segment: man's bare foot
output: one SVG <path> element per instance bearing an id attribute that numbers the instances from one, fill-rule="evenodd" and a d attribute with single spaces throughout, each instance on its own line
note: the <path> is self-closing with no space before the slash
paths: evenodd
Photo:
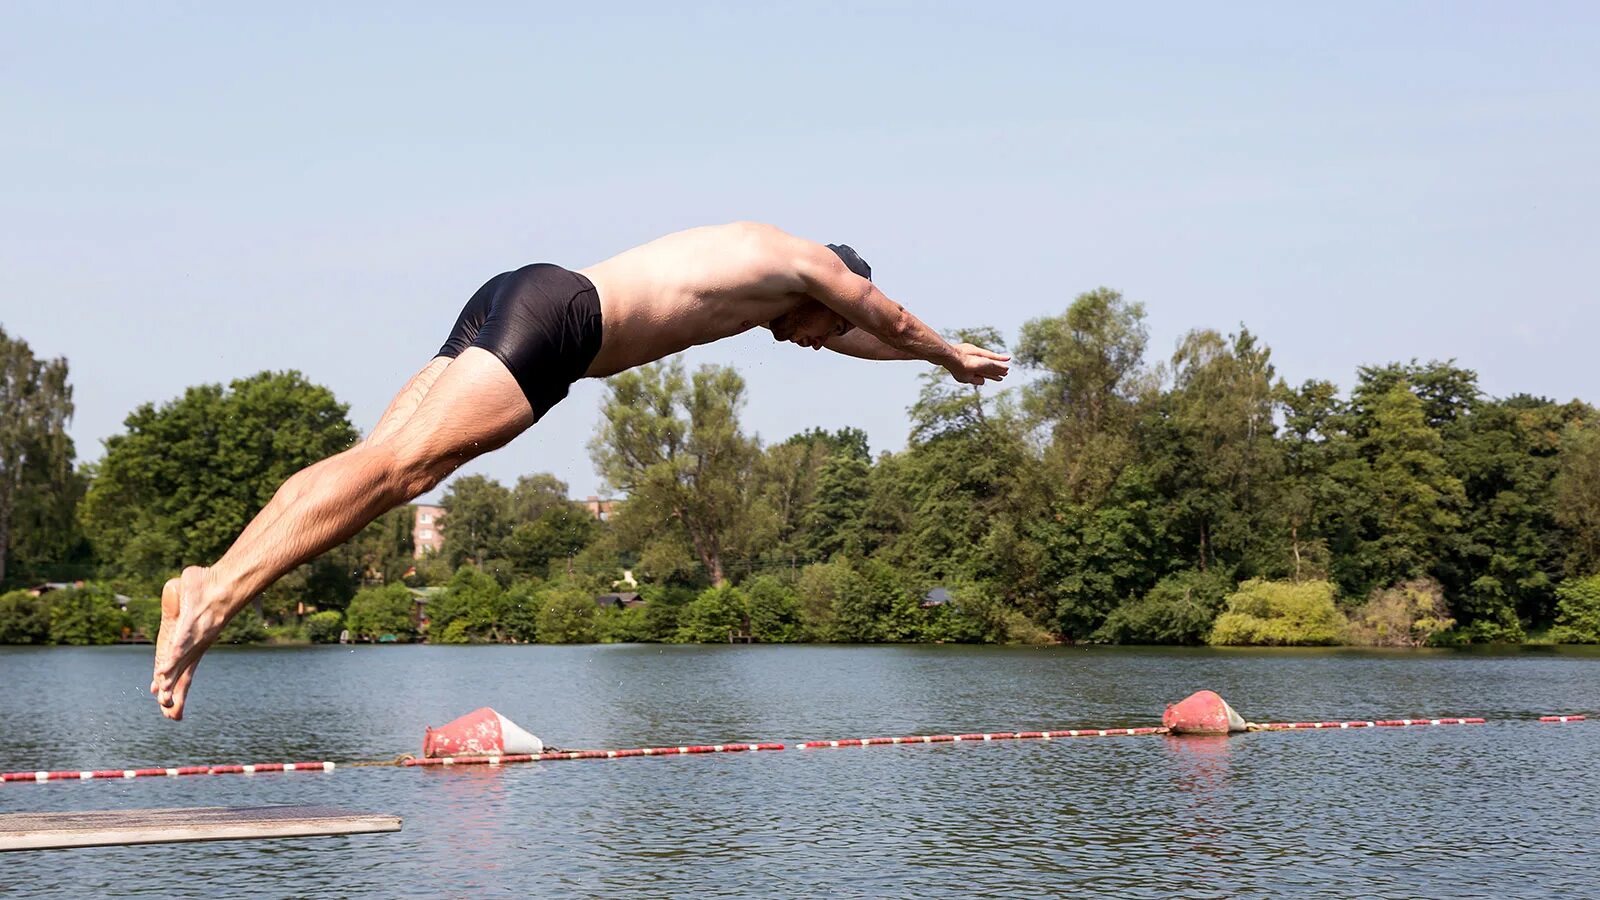
<path id="1" fill-rule="evenodd" d="M 162 617 L 156 645 L 154 672 L 149 691 L 157 697 L 164 716 L 175 721 L 181 719 L 188 690 L 200 657 L 216 639 L 227 619 L 227 611 L 206 568 L 190 567 L 164 585 L 162 596 Z"/>

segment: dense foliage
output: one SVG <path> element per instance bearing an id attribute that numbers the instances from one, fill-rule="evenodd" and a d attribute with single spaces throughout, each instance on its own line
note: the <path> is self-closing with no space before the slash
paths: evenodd
<path id="1" fill-rule="evenodd" d="M 1210 642 L 1215 645 L 1328 645 L 1341 643 L 1347 626 L 1334 601 L 1337 589 L 1328 582 L 1318 580 L 1288 583 L 1252 580 L 1246 582 L 1226 598 L 1228 607 L 1217 618 L 1211 631 Z"/>
<path id="2" fill-rule="evenodd" d="M 83 490 L 83 477 L 73 470 L 74 445 L 64 430 L 74 411 L 66 359 L 38 360 L 25 341 L 11 337 L 0 327 L 0 441 L 0 585 L 12 575 L 51 563 L 73 562 L 80 553 L 82 541 L 72 513 Z"/>
<path id="3" fill-rule="evenodd" d="M 931 369 L 909 410 L 905 449 L 873 455 L 860 429 L 808 429 L 768 446 L 741 426 L 746 385 L 735 369 L 669 360 L 610 378 L 590 453 L 619 502 L 601 522 L 550 475 L 529 474 L 509 488 L 485 476 L 460 476 L 443 493 L 443 552 L 413 559 L 410 509 L 397 510 L 264 593 L 223 639 L 334 639 L 346 628 L 359 640 L 502 641 L 1040 641 L 1437 644 L 1524 639 L 1547 629 L 1554 640 L 1600 641 L 1600 416 L 1585 402 L 1483 395 L 1474 372 L 1447 361 L 1362 366 L 1347 392 L 1324 380 L 1292 384 L 1278 373 L 1269 346 L 1249 329 L 1189 331 L 1168 359 L 1151 361 L 1143 306 L 1103 287 L 1077 297 L 1061 314 L 1026 322 L 1014 347 L 1019 376 L 1004 390 L 964 386 Z M 133 635 L 154 629 L 153 590 L 184 563 L 212 561 L 292 470 L 346 447 L 356 437 L 334 395 L 293 373 L 265 373 L 134 410 L 99 462 L 73 471 L 58 425 L 71 411 L 64 364 L 34 364 L 20 341 L 0 337 L 10 390 L 49 394 L 33 425 L 0 434 L 0 499 L 12 498 L 7 553 L 27 567 L 86 561 L 132 600 L 123 614 Z M 0 641 L 101 640 L 111 629 L 94 609 L 0 596 Z M 956 336 L 1002 349 L 1002 335 L 983 327 Z M 638 590 L 643 603 L 596 602 L 603 592 Z"/>
<path id="4" fill-rule="evenodd" d="M 133 623 L 128 612 L 121 607 L 114 592 L 106 585 L 88 585 L 83 587 L 55 590 L 35 596 L 29 591 L 13 591 L 0 595 L 0 644 L 104 645 L 114 643 L 131 633 Z"/>
<path id="5" fill-rule="evenodd" d="M 107 571 L 116 576 L 147 579 L 156 588 L 163 574 L 216 560 L 289 475 L 310 464 L 349 447 L 358 437 L 346 418 L 346 409 L 327 389 L 310 383 L 297 373 L 261 373 L 228 385 L 204 385 L 188 389 L 182 397 L 161 405 L 143 404 L 126 418 L 127 432 L 108 438 L 79 514 Z"/>
<path id="6" fill-rule="evenodd" d="M 1559 641 L 1573 643 L 1600 643 L 1600 575 L 1579 579 L 1568 580 L 1557 589 L 1557 620 L 1551 636 Z"/>

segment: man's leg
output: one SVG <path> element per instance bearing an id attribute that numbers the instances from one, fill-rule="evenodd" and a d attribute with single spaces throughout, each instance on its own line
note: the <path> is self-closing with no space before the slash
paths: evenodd
<path id="1" fill-rule="evenodd" d="M 226 624 L 250 599 L 293 568 L 340 544 L 385 512 L 433 488 L 464 462 L 509 442 L 533 423 L 533 413 L 519 385 L 496 356 L 478 348 L 469 348 L 452 362 L 434 361 L 408 383 L 366 441 L 299 472 L 286 481 L 220 560 L 210 568 L 190 567 L 163 588 L 161 624 L 152 689 L 168 718 L 180 719 L 195 665 Z"/>

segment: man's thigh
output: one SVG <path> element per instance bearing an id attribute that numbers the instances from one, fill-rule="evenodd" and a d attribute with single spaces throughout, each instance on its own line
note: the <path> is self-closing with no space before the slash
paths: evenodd
<path id="1" fill-rule="evenodd" d="M 408 419 L 400 427 L 393 439 L 397 450 L 410 457 L 456 465 L 503 446 L 534 424 L 533 411 L 515 378 L 495 355 L 478 347 L 469 347 L 446 366 Z"/>

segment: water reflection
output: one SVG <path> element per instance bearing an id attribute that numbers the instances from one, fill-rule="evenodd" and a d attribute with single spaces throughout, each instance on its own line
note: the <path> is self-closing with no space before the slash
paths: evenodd
<path id="1" fill-rule="evenodd" d="M 1225 823 L 1231 816 L 1231 810 L 1225 809 L 1231 800 L 1228 790 L 1231 777 L 1230 753 L 1234 736 L 1185 735 L 1159 738 L 1171 762 L 1175 810 L 1174 821 L 1179 837 L 1188 841 L 1192 849 L 1220 863 L 1234 861 L 1236 855 L 1226 846 L 1227 828 Z"/>

